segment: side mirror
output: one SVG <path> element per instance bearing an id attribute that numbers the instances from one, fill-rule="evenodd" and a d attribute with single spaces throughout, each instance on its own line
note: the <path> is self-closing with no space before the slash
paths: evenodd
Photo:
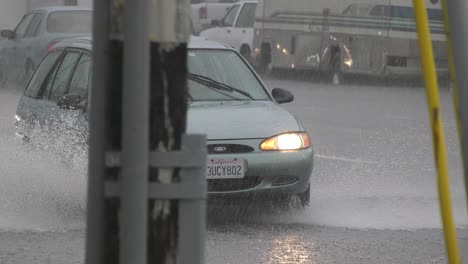
<path id="1" fill-rule="evenodd" d="M 0 33 L 1 36 L 5 38 L 12 39 L 16 38 L 15 37 L 15 32 L 11 30 L 2 30 Z"/>
<path id="2" fill-rule="evenodd" d="M 220 27 L 221 26 L 221 22 L 218 20 L 212 20 L 211 22 L 211 26 L 216 27 Z"/>
<path id="3" fill-rule="evenodd" d="M 85 109 L 84 108 L 84 104 L 82 104 L 82 99 L 80 95 L 74 94 L 67 94 L 58 100 L 57 105 L 60 109 L 69 110 Z"/>
<path id="4" fill-rule="evenodd" d="M 272 95 L 275 100 L 278 104 L 288 103 L 293 101 L 294 100 L 294 96 L 290 91 L 280 88 L 274 88 L 272 91 Z"/>

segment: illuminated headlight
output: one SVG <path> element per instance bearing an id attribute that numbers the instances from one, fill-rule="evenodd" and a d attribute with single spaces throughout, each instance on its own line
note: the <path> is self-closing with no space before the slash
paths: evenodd
<path id="1" fill-rule="evenodd" d="M 297 133 L 287 133 L 278 135 L 265 140 L 260 144 L 260 149 L 264 151 L 268 151 L 295 150 L 304 149 L 310 147 L 310 140 L 308 134 L 303 132 Z"/>
<path id="2" fill-rule="evenodd" d="M 15 117 L 15 124 L 14 122 L 16 128 L 17 126 L 18 128 L 19 122 L 20 124 L 21 119 L 18 115 L 15 115 L 14 119 Z"/>
<path id="3" fill-rule="evenodd" d="M 353 63 L 353 62 L 352 58 L 346 58 L 344 62 L 344 64 L 348 66 L 348 67 L 352 67 Z"/>

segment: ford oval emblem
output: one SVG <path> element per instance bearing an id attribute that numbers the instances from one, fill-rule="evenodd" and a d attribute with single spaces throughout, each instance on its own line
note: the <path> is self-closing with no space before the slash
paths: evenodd
<path id="1" fill-rule="evenodd" d="M 218 146 L 214 148 L 214 151 L 220 153 L 220 152 L 224 152 L 228 149 L 226 147 L 222 146 Z"/>

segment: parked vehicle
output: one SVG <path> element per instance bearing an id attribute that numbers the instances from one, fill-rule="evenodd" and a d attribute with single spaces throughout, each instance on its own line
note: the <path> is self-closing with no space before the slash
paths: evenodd
<path id="1" fill-rule="evenodd" d="M 22 83 L 29 78 L 43 57 L 57 42 L 66 38 L 88 35 L 91 33 L 92 25 L 92 13 L 91 9 L 80 7 L 67 7 L 62 6 L 37 9 L 25 14 L 14 30 L 5 30 L 1 31 L 0 48 L 0 83 L 4 82 L 8 79 L 14 79 Z"/>
<path id="2" fill-rule="evenodd" d="M 306 206 L 309 202 L 310 187 L 309 183 L 313 165 L 313 148 L 307 132 L 294 116 L 278 104 L 291 102 L 295 97 L 287 90 L 276 88 L 269 92 L 251 66 L 244 61 L 238 52 L 222 45 L 195 37 L 189 44 L 188 59 L 188 80 L 189 96 L 188 133 L 201 133 L 207 135 L 207 149 L 209 154 L 207 168 L 208 191 L 212 196 L 225 198 L 238 197 L 244 199 L 263 196 L 283 204 L 295 196 L 301 206 Z M 16 117 L 17 134 L 27 141 L 60 146 L 64 151 L 87 145 L 88 121 L 88 108 L 93 106 L 89 104 L 88 97 L 90 84 L 91 54 L 91 40 L 87 38 L 64 40 L 51 49 L 32 77 L 18 105 Z"/>
<path id="3" fill-rule="evenodd" d="M 201 32 L 200 35 L 210 40 L 219 42 L 230 46 L 240 52 L 243 57 L 250 61 L 254 35 L 254 31 L 253 29 L 255 17 L 255 12 L 258 1 L 242 1 L 232 6 L 222 20 L 213 22 L 218 26 Z"/>
<path id="4" fill-rule="evenodd" d="M 212 23 L 213 20 L 219 20 L 223 18 L 227 12 L 237 0 L 191 0 L 192 5 L 191 9 L 192 13 L 193 27 L 196 34 L 197 35 L 202 31 L 213 26 Z"/>
<path id="5" fill-rule="evenodd" d="M 415 76 L 421 74 L 419 50 L 411 1 L 399 0 L 384 0 L 376 1 L 371 4 L 351 4 L 341 14 L 333 14 L 325 7 L 321 13 L 312 9 L 309 0 L 296 0 L 290 8 L 281 0 L 260 0 L 258 5 L 255 26 L 254 48 L 255 54 L 255 65 L 261 69 L 300 69 L 315 70 L 330 76 L 330 80 L 339 83 L 342 79 L 343 74 L 361 74 L 378 76 L 403 75 Z M 436 65 L 440 74 L 447 74 L 447 58 L 441 11 L 439 4 L 434 1 L 427 0 L 428 12 L 430 21 Z"/>

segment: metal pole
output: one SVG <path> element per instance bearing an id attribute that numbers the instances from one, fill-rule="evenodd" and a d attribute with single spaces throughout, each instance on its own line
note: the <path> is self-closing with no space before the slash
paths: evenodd
<path id="1" fill-rule="evenodd" d="M 455 66 L 456 83 L 458 88 L 459 107 L 458 111 L 461 123 L 461 145 L 464 168 L 465 184 L 466 189 L 468 192 L 468 77 L 465 71 L 468 69 L 468 39 L 465 38 L 468 36 L 468 18 L 466 14 L 468 13 L 468 2 L 464 0 L 449 0 L 447 3 L 449 22 L 450 36 L 452 40 Z"/>
<path id="2" fill-rule="evenodd" d="M 147 223 L 148 189 L 149 109 L 149 41 L 147 32 L 148 8 L 148 0 L 133 0 L 125 5 L 124 33 L 123 97 L 122 116 L 122 160 L 121 187 L 122 188 L 120 218 L 120 264 L 147 264 Z"/>
<path id="3" fill-rule="evenodd" d="M 193 264 L 204 264 L 205 260 L 204 256 L 205 248 L 206 208 L 206 202 L 205 204 L 207 186 L 205 177 L 206 173 L 206 159 L 201 167 L 193 169 L 186 169 L 181 172 L 181 181 L 185 184 L 192 184 L 195 186 L 200 185 L 200 188 L 205 195 L 204 199 L 183 199 L 179 201 L 179 245 L 178 252 L 180 253 L 176 262 L 182 264 L 188 263 Z M 205 152 L 205 158 L 206 156 L 206 137 L 193 135 L 190 137 L 185 136 L 183 139 L 183 143 L 185 150 L 194 153 L 201 153 Z"/>
<path id="4" fill-rule="evenodd" d="M 150 85 L 150 150 L 157 152 L 167 152 L 180 150 L 182 143 L 182 137 L 186 130 L 187 104 L 187 44 L 190 32 L 189 22 L 190 10 L 190 2 L 186 0 L 151 0 L 150 46 L 151 68 Z M 148 250 L 148 263 L 176 263 L 179 240 L 178 234 L 179 230 L 179 202 L 175 200 L 160 200 L 152 199 L 150 202 Z M 158 168 L 150 168 L 150 181 L 168 184 L 178 180 L 180 169 L 176 168 L 172 169 Z"/>
<path id="5" fill-rule="evenodd" d="M 107 108 L 107 100 L 106 93 L 109 73 L 108 69 L 109 65 L 107 56 L 109 45 L 108 37 L 109 27 L 109 2 L 105 0 L 94 1 L 94 9 L 93 20 L 101 22 L 93 24 L 93 43 L 94 54 L 93 81 L 92 87 L 98 87 L 101 89 L 91 89 L 90 94 L 90 99 L 88 104 L 90 113 L 89 126 L 90 124 L 89 141 L 89 146 L 87 202 L 87 222 L 85 263 L 90 264 L 104 264 L 105 232 L 106 215 L 104 212 L 105 205 L 104 196 L 104 176 L 106 172 L 105 165 L 106 135 L 106 122 L 107 112 L 102 110 Z"/>

